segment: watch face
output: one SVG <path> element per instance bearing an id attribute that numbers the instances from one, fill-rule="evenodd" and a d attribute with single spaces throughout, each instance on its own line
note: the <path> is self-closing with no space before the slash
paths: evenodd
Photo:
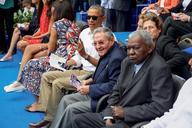
<path id="1" fill-rule="evenodd" d="M 70 81 L 71 85 L 77 88 L 80 86 L 81 86 L 81 82 L 80 81 L 77 77 L 76 75 L 72 74 L 70 78 Z"/>

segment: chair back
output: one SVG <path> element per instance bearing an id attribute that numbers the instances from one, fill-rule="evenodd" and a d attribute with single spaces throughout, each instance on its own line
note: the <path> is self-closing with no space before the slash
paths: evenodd
<path id="1" fill-rule="evenodd" d="M 180 90 L 185 82 L 185 79 L 177 75 L 172 74 L 172 76 L 174 84 L 174 94 L 175 92 L 174 102 L 176 100 Z"/>

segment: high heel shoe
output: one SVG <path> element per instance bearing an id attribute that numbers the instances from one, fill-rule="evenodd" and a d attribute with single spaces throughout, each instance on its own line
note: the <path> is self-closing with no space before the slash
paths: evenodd
<path id="1" fill-rule="evenodd" d="M 16 81 L 11 84 L 4 87 L 5 92 L 21 92 L 25 90 L 25 88 L 20 82 Z"/>
<path id="2" fill-rule="evenodd" d="M 0 61 L 1 62 L 12 61 L 13 60 L 12 56 L 8 57 L 5 56 L 1 58 Z"/>

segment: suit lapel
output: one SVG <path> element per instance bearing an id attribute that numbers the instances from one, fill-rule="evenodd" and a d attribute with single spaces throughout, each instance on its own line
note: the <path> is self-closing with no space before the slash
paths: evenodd
<path id="1" fill-rule="evenodd" d="M 142 78 L 144 74 L 147 69 L 149 62 L 151 59 L 150 58 L 152 57 L 149 57 L 140 69 L 135 75 L 134 78 L 129 77 L 130 81 L 127 85 L 127 87 L 123 93 L 123 95 L 127 93 L 138 81 Z M 131 76 L 133 76 L 134 70 L 134 64 L 132 67 L 131 73 L 130 71 Z"/>
<path id="2" fill-rule="evenodd" d="M 100 60 L 99 65 L 98 65 L 93 78 L 95 82 L 97 80 L 100 75 L 108 66 L 108 62 L 110 57 L 108 57 L 110 56 L 106 57 L 102 60 Z"/>
<path id="3" fill-rule="evenodd" d="M 107 56 L 103 56 L 105 57 L 100 59 L 94 74 L 93 79 L 95 82 L 97 80 L 102 72 L 106 70 L 105 69 L 108 67 L 109 59 L 110 59 L 112 54 L 113 54 L 113 49 L 117 47 L 118 45 L 119 44 L 115 43 L 114 44 L 111 48 L 106 55 Z"/>

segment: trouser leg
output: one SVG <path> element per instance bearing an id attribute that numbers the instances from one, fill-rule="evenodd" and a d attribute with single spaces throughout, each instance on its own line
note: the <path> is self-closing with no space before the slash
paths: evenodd
<path id="1" fill-rule="evenodd" d="M 89 75 L 91 72 L 86 71 L 82 70 L 68 70 L 64 72 L 53 72 L 46 75 L 47 77 L 45 78 L 49 79 L 50 77 L 50 82 L 52 83 L 52 87 L 46 87 L 49 88 L 49 92 L 51 89 L 51 91 L 48 96 L 46 92 L 48 89 L 44 89 L 44 91 L 42 92 L 44 95 L 44 97 L 46 97 L 50 97 L 46 99 L 44 98 L 44 101 L 46 101 L 47 106 L 46 109 L 46 114 L 44 119 L 50 121 L 52 121 L 54 116 L 55 116 L 56 111 L 59 103 L 65 93 L 64 90 L 70 90 L 74 91 L 77 89 L 70 85 L 70 78 L 71 74 L 75 74 L 80 79 L 84 79 L 82 78 L 86 75 Z M 53 81 L 53 78 L 57 78 L 56 77 L 58 78 Z"/>
<path id="2" fill-rule="evenodd" d="M 40 102 L 45 109 L 47 108 L 48 101 L 52 92 L 51 93 L 52 87 L 52 85 L 53 81 L 57 79 L 58 78 L 63 77 L 63 72 L 59 71 L 49 71 L 51 72 L 47 72 L 42 75 L 40 89 L 40 96 L 39 98 Z"/>
<path id="3" fill-rule="evenodd" d="M 57 111 L 57 113 L 51 125 L 51 128 L 67 128 L 70 122 L 69 122 L 73 117 L 76 114 L 87 112 L 91 112 L 90 97 L 88 96 L 82 95 L 79 93 L 74 93 L 76 94 L 66 95 L 64 96 L 59 104 Z"/>
<path id="4" fill-rule="evenodd" d="M 84 113 L 82 114 L 78 114 L 74 116 L 71 120 L 72 120 L 71 123 L 68 128 L 100 128 L 105 126 L 105 124 L 100 113 Z"/>

